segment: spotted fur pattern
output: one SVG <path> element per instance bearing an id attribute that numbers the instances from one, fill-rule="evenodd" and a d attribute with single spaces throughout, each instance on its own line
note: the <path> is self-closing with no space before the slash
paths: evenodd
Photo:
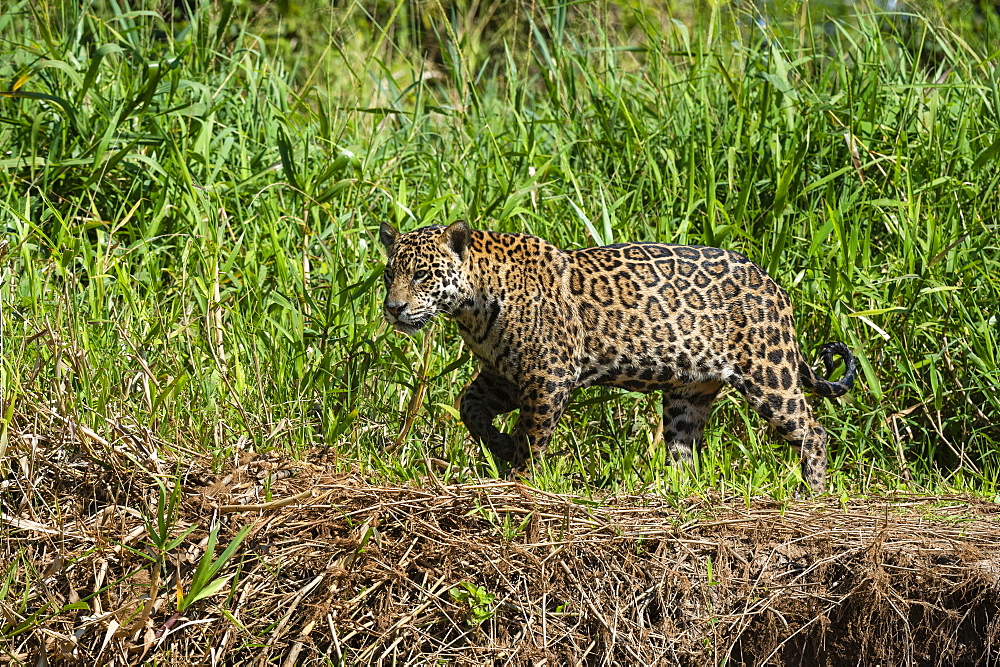
<path id="1" fill-rule="evenodd" d="M 481 371 L 466 390 L 460 405 L 461 418 L 474 438 L 518 470 L 546 448 L 573 389 L 595 385 L 612 386 L 640 392 L 663 391 L 664 438 L 676 458 L 690 461 L 693 446 L 702 436 L 710 407 L 724 383 L 736 389 L 801 455 L 803 478 L 815 493 L 825 489 L 827 431 L 814 418 L 802 390 L 830 398 L 849 391 L 857 375 L 854 357 L 843 343 L 828 343 L 820 351 L 829 376 L 834 367 L 834 354 L 843 358 L 847 372 L 835 383 L 816 375 L 797 348 L 790 300 L 784 291 L 757 265 L 738 253 L 717 248 L 646 243 L 632 243 L 565 251 L 535 236 L 472 230 L 461 220 L 447 227 L 429 226 L 402 235 L 389 224 L 382 224 L 379 237 L 387 249 L 385 319 L 399 331 L 413 333 L 441 312 L 454 319 L 467 346 L 481 361 Z M 520 410 L 512 435 L 500 432 L 493 423 L 496 416 Z"/>

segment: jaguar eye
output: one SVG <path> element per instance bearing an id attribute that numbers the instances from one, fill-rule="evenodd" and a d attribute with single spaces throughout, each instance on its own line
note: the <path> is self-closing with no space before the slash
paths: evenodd
<path id="1" fill-rule="evenodd" d="M 413 282 L 417 282 L 427 277 L 427 270 L 419 270 L 413 273 Z"/>

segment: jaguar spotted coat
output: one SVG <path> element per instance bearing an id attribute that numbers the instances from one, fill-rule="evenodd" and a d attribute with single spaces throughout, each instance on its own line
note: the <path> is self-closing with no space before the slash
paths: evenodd
<path id="1" fill-rule="evenodd" d="M 645 243 L 629 243 L 565 251 L 535 236 L 472 230 L 461 220 L 446 227 L 434 225 L 403 234 L 383 222 L 379 236 L 386 249 L 384 318 L 399 331 L 412 334 L 441 312 L 453 317 L 466 344 L 481 362 L 481 370 L 465 392 L 460 405 L 461 418 L 474 438 L 518 470 L 546 448 L 573 389 L 600 384 L 643 392 L 662 390 L 664 438 L 676 458 L 690 460 L 694 444 L 701 438 L 711 405 L 724 384 L 730 385 L 801 454 L 803 478 L 815 493 L 824 490 L 827 461 L 825 429 L 814 419 L 802 389 L 830 398 L 848 392 L 856 377 L 855 359 L 844 343 L 827 343 L 820 351 L 829 376 L 835 354 L 843 358 L 847 371 L 838 383 L 819 377 L 804 359 L 796 342 L 790 298 L 762 269 L 739 253 L 716 248 Z M 493 423 L 496 416 L 520 409 L 513 435 L 501 433 Z"/>

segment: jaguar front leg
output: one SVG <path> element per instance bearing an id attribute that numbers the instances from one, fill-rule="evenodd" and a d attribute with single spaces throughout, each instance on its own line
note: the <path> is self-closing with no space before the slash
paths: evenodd
<path id="1" fill-rule="evenodd" d="M 493 423 L 497 416 L 510 412 L 518 407 L 518 389 L 514 384 L 500 377 L 481 371 L 468 387 L 462 397 L 460 405 L 460 415 L 463 422 L 475 440 L 487 447 L 494 456 L 505 461 L 513 461 L 515 452 L 514 438 L 510 435 L 500 432 Z"/>
<path id="2" fill-rule="evenodd" d="M 538 456 L 545 450 L 564 411 L 570 395 L 571 387 L 555 378 L 546 376 L 535 376 L 527 379 L 521 388 L 520 397 L 520 411 L 513 435 L 513 453 L 512 462 L 514 469 L 523 470 L 533 458 Z"/>

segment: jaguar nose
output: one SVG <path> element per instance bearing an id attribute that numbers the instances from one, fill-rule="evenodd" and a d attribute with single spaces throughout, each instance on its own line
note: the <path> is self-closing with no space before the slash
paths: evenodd
<path id="1" fill-rule="evenodd" d="M 385 304 L 385 308 L 389 313 L 398 318 L 401 314 L 406 308 L 407 304 L 404 302 L 388 302 Z"/>

